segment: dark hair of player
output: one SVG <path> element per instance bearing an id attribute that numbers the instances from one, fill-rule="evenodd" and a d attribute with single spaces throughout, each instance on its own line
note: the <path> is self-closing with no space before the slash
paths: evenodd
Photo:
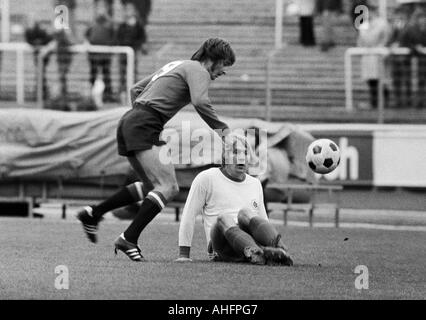
<path id="1" fill-rule="evenodd" d="M 222 60 L 225 66 L 232 66 L 235 62 L 235 54 L 228 42 L 222 39 L 216 38 L 210 38 L 204 42 L 202 46 L 195 52 L 191 58 L 191 60 L 194 60 L 202 62 L 210 59 L 214 64 Z"/>

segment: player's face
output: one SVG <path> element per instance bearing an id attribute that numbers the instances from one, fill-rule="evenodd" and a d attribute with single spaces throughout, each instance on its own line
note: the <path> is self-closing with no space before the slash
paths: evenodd
<path id="1" fill-rule="evenodd" d="M 247 170 L 248 160 L 247 148 L 242 144 L 236 142 L 234 146 L 231 151 L 226 160 L 226 165 L 228 173 L 234 177 L 238 178 L 245 174 Z"/>
<path id="2" fill-rule="evenodd" d="M 226 74 L 227 67 L 224 66 L 223 61 L 220 61 L 216 63 L 211 63 L 211 64 L 207 69 L 210 75 L 212 81 L 219 77 Z"/>

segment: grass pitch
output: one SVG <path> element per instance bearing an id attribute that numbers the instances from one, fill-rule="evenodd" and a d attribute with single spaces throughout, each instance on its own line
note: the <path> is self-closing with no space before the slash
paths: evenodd
<path id="1" fill-rule="evenodd" d="M 127 226 L 129 222 L 106 221 L 101 225 L 98 245 L 90 244 L 76 220 L 66 221 L 36 219 L 0 218 L 0 299 L 200 299 L 401 299 L 422 299 L 426 297 L 425 254 L 426 232 L 421 232 L 287 227 L 276 226 L 282 234 L 295 260 L 295 267 L 256 266 L 248 264 L 214 263 L 208 262 L 205 252 L 205 240 L 201 224 L 197 222 L 192 251 L 194 262 L 181 264 L 173 262 L 178 252 L 177 246 L 178 224 L 165 217 L 158 217 L 142 234 L 140 241 L 144 255 L 149 261 L 145 263 L 133 263 L 121 251 L 118 256 L 114 256 L 112 242 Z M 69 271 L 69 290 L 55 290 L 55 268 L 59 265 L 66 265 Z M 355 288 L 355 280 L 358 275 L 354 271 L 357 265 L 367 265 L 369 273 L 369 290 L 359 290 Z"/>

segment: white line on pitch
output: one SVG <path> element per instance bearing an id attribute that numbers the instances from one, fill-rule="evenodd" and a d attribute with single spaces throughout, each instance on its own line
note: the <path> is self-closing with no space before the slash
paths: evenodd
<path id="1" fill-rule="evenodd" d="M 339 223 L 339 228 L 353 228 L 372 229 L 385 230 L 408 231 L 422 231 L 426 232 L 426 226 L 393 225 L 379 224 L 367 223 Z M 309 222 L 292 221 L 288 221 L 287 224 L 288 226 L 309 227 Z M 336 225 L 334 223 L 320 222 L 316 222 L 312 224 L 315 227 L 333 228 Z M 270 223 L 282 225 L 284 221 L 276 219 L 270 219 Z"/>

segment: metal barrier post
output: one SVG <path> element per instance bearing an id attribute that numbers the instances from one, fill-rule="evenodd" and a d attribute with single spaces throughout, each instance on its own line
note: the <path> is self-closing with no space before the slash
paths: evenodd
<path id="1" fill-rule="evenodd" d="M 10 40 L 10 0 L 0 0 L 0 5 L 1 19 L 0 17 L 1 25 L 1 41 L 4 42 L 9 42 Z"/>
<path id="2" fill-rule="evenodd" d="M 43 78 L 45 75 L 43 74 L 44 68 L 44 58 L 48 52 L 49 51 L 45 51 L 41 50 L 38 55 L 37 58 L 37 107 L 40 109 L 44 108 L 43 107 Z"/>
<path id="3" fill-rule="evenodd" d="M 381 58 L 380 65 L 379 85 L 378 118 L 378 123 L 383 123 L 384 121 L 385 105 L 384 100 L 384 73 L 385 73 L 383 60 L 386 56 L 390 54 L 397 55 L 406 55 L 410 53 L 410 50 L 407 48 L 395 48 L 391 49 L 384 47 L 378 47 L 376 48 L 350 48 L 346 50 L 345 55 L 345 88 L 346 110 L 349 111 L 353 110 L 353 106 L 352 77 L 352 56 L 357 55 L 361 56 L 367 54 L 377 55 Z"/>
<path id="4" fill-rule="evenodd" d="M 127 64 L 126 68 L 127 78 L 127 92 L 128 104 L 131 105 L 131 102 L 130 89 L 133 85 L 135 82 L 134 75 L 135 77 L 135 72 L 134 68 L 136 67 L 137 69 L 137 66 L 135 66 L 135 53 L 133 49 L 129 48 L 126 53 L 127 57 Z"/>
<path id="5" fill-rule="evenodd" d="M 25 59 L 24 52 L 33 52 L 33 48 L 27 43 L 6 43 L 0 42 L 0 52 L 7 51 L 11 51 L 16 53 L 16 102 L 21 105 L 25 103 Z M 127 68 L 127 79 L 126 84 L 129 91 L 134 82 L 134 61 L 135 57 L 133 49 L 131 47 L 123 46 L 98 46 L 74 45 L 69 48 L 70 52 L 77 53 L 93 52 L 98 53 L 125 53 L 129 61 Z M 40 52 L 37 59 L 38 60 L 37 73 L 37 104 L 39 108 L 43 108 L 43 87 L 44 57 L 51 52 L 52 48 L 46 48 Z"/>
<path id="6" fill-rule="evenodd" d="M 17 103 L 21 105 L 25 103 L 24 72 L 24 50 L 22 49 L 17 49 L 16 52 L 16 85 Z"/>
<path id="7" fill-rule="evenodd" d="M 271 88 L 270 79 L 271 59 L 269 55 L 267 60 L 266 67 L 266 88 L 265 107 L 265 119 L 266 121 L 270 121 L 271 117 Z"/>
<path id="8" fill-rule="evenodd" d="M 276 0 L 275 7 L 275 48 L 279 50 L 282 46 L 282 33 L 283 13 L 283 9 L 284 5 L 283 0 Z"/>
<path id="9" fill-rule="evenodd" d="M 126 69 L 126 83 L 129 102 L 130 100 L 130 96 L 129 91 L 134 82 L 134 67 L 135 55 L 134 51 L 131 47 L 123 46 L 103 46 L 93 45 L 95 46 L 87 45 L 74 45 L 69 48 L 70 53 L 85 53 L 89 52 L 100 53 L 122 53 L 126 54 L 128 61 Z M 37 104 L 39 108 L 43 108 L 43 87 L 44 59 L 52 50 L 52 48 L 44 48 L 46 49 L 41 51 L 38 57 L 37 76 Z"/>
<path id="10" fill-rule="evenodd" d="M 353 110 L 353 106 L 352 85 L 352 48 L 349 48 L 345 53 L 344 59 L 345 77 L 345 89 L 346 109 L 347 111 L 351 111 Z"/>
<path id="11" fill-rule="evenodd" d="M 272 61 L 275 56 L 279 50 L 276 49 L 269 52 L 267 58 L 266 62 L 266 66 L 265 93 L 265 120 L 267 121 L 271 121 L 271 111 L 272 99 L 271 78 L 271 67 Z"/>
<path id="12" fill-rule="evenodd" d="M 382 60 L 380 55 L 380 67 L 379 78 L 378 91 L 378 121 L 379 125 L 384 123 L 384 76 L 383 78 L 384 67 L 382 70 Z"/>

